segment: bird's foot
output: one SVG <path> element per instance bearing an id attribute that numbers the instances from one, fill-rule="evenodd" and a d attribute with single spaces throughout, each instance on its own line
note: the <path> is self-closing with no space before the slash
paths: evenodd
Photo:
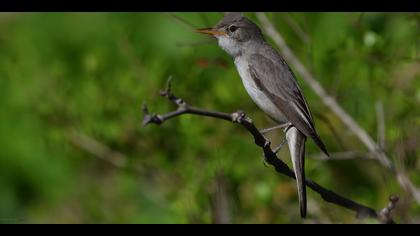
<path id="1" fill-rule="evenodd" d="M 270 140 L 264 137 L 265 139 L 264 145 L 263 147 L 264 149 L 269 148 L 270 148 L 271 142 Z M 268 161 L 266 156 L 264 154 L 263 165 L 266 167 L 268 167 Z"/>
<path id="2" fill-rule="evenodd" d="M 232 121 L 236 123 L 241 123 L 246 116 L 244 111 L 239 110 L 239 111 L 232 113 Z"/>

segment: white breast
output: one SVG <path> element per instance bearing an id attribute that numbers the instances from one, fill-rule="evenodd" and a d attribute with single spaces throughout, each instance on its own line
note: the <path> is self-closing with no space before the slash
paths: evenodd
<path id="1" fill-rule="evenodd" d="M 242 81 L 247 92 L 252 99 L 257 105 L 261 109 L 273 119 L 280 123 L 283 123 L 287 121 L 284 115 L 271 101 L 257 86 L 254 81 L 249 72 L 249 66 L 247 62 L 240 57 L 236 57 L 235 60 L 235 64 Z"/>

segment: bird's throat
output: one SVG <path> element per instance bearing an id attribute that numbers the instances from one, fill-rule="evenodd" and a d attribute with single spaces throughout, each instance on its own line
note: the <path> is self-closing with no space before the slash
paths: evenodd
<path id="1" fill-rule="evenodd" d="M 226 36 L 219 36 L 218 39 L 218 45 L 225 51 L 230 55 L 235 58 L 241 55 L 241 48 L 240 44 L 230 37 Z"/>

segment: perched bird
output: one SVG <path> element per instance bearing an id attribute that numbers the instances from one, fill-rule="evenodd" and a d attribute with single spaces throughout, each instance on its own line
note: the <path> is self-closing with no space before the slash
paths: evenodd
<path id="1" fill-rule="evenodd" d="M 241 13 L 228 13 L 224 17 L 217 25 L 211 28 L 198 29 L 197 32 L 214 36 L 218 41 L 218 45 L 225 51 L 233 57 L 238 72 L 245 88 L 248 94 L 261 110 L 277 123 L 286 127 L 284 130 L 290 153 L 296 178 L 300 208 L 300 213 L 302 217 L 306 217 L 306 191 L 304 167 L 305 147 L 306 137 L 312 138 L 317 146 L 328 156 L 328 153 L 324 144 L 321 140 L 315 129 L 313 119 L 294 74 L 286 62 L 278 52 L 266 42 L 261 31 L 257 25 L 247 18 Z"/>

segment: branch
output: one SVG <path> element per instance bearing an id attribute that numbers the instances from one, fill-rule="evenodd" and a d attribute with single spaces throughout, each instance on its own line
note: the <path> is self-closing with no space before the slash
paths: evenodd
<path id="1" fill-rule="evenodd" d="M 393 221 L 391 217 L 391 213 L 393 209 L 394 210 L 399 199 L 399 197 L 395 195 L 391 195 L 389 198 L 389 204 L 379 212 L 379 217 L 381 222 L 389 224 L 394 222 Z"/>
<path id="2" fill-rule="evenodd" d="M 111 164 L 112 165 L 119 168 L 125 168 L 127 165 L 127 160 L 126 156 L 109 148 L 109 147 L 90 137 L 85 134 L 76 131 L 72 131 L 68 137 L 70 142 L 74 145 L 100 159 Z"/>
<path id="3" fill-rule="evenodd" d="M 284 13 L 286 14 L 283 14 L 283 18 L 290 27 L 301 39 L 304 43 L 309 43 L 311 40 L 309 36 L 299 25 L 288 13 Z"/>
<path id="4" fill-rule="evenodd" d="M 369 151 L 375 154 L 375 159 L 382 165 L 391 171 L 397 178 L 399 184 L 409 193 L 413 196 L 417 203 L 420 204 L 420 190 L 411 182 L 409 178 L 402 173 L 398 171 L 383 150 L 355 120 L 341 107 L 333 97 L 329 95 L 318 81 L 309 72 L 287 45 L 280 33 L 279 33 L 268 19 L 264 13 L 256 13 L 257 17 L 261 23 L 263 29 L 273 40 L 276 45 L 280 48 L 282 54 L 288 62 L 290 62 L 298 73 L 300 74 L 302 78 L 309 86 L 321 99 L 325 106 L 332 110 L 335 114 L 362 143 L 367 147 Z"/>
<path id="5" fill-rule="evenodd" d="M 145 126 L 151 124 L 161 125 L 168 120 L 175 117 L 186 114 L 190 114 L 220 119 L 239 124 L 249 132 L 253 136 L 255 144 L 261 148 L 264 154 L 265 162 L 273 166 L 278 173 L 289 177 L 295 179 L 294 171 L 285 163 L 280 159 L 277 156 L 270 146 L 270 141 L 256 128 L 251 119 L 243 111 L 239 111 L 232 113 L 228 113 L 205 110 L 191 106 L 182 99 L 175 96 L 171 91 L 170 78 L 168 81 L 166 89 L 160 92 L 160 95 L 165 97 L 178 107 L 175 111 L 162 115 L 149 113 L 147 106 L 143 105 L 143 109 L 144 116 L 142 124 Z M 344 197 L 334 192 L 323 187 L 314 181 L 307 178 L 305 184 L 311 189 L 319 194 L 325 201 L 345 208 L 356 212 L 357 216 L 362 218 L 367 217 L 378 219 L 379 221 L 383 222 L 379 215 L 375 210 L 371 208 Z M 388 222 L 385 223 L 394 223 L 390 217 Z"/>
<path id="6" fill-rule="evenodd" d="M 376 114 L 377 118 L 378 127 L 377 134 L 377 139 L 380 147 L 383 151 L 385 148 L 385 119 L 383 103 L 381 101 L 377 101 L 375 105 Z"/>
<path id="7" fill-rule="evenodd" d="M 228 188 L 226 182 L 226 178 L 222 171 L 216 175 L 215 181 L 212 188 L 212 194 L 210 204 L 211 202 L 212 219 L 212 223 L 217 224 L 231 224 L 230 199 Z"/>
<path id="8" fill-rule="evenodd" d="M 314 155 L 314 159 L 324 161 L 339 161 L 346 160 L 357 159 L 372 160 L 376 158 L 370 153 L 366 153 L 354 151 L 345 151 L 347 152 L 343 152 L 329 153 L 331 157 L 325 157 L 325 156 L 322 152 L 318 152 L 320 153 Z"/>
<path id="9" fill-rule="evenodd" d="M 128 157 L 122 153 L 114 150 L 102 143 L 96 139 L 81 132 L 73 130 L 69 133 L 68 138 L 69 142 L 79 149 L 83 150 L 102 161 L 106 162 L 117 168 L 121 169 L 138 174 L 144 172 L 144 167 L 136 165 L 128 164 Z"/>
<path id="10" fill-rule="evenodd" d="M 181 23 L 190 28 L 195 30 L 195 29 L 199 28 L 193 25 L 193 24 L 179 16 L 174 13 L 164 13 L 168 15 L 175 20 L 176 20 Z"/>

